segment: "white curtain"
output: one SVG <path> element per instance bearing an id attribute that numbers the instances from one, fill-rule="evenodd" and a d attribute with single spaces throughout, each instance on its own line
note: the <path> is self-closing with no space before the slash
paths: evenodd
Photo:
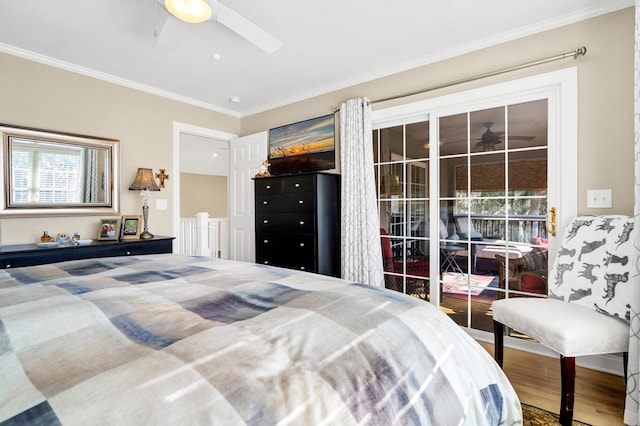
<path id="1" fill-rule="evenodd" d="M 80 184 L 81 201 L 84 203 L 95 203 L 100 201 L 99 196 L 99 186 L 98 155 L 98 150 L 91 148 L 86 148 L 82 149 L 79 184 Z"/>
<path id="2" fill-rule="evenodd" d="M 341 170 L 342 256 L 342 277 L 346 280 L 363 283 L 378 287 L 384 287 L 384 282 L 380 236 L 380 229 L 376 198 L 373 158 L 371 111 L 370 102 L 366 99 L 351 99 L 342 104 L 340 110 L 340 148 Z"/>
<path id="3" fill-rule="evenodd" d="M 632 278 L 633 286 L 633 295 L 631 305 L 631 317 L 629 357 L 627 380 L 627 393 L 625 405 L 624 422 L 629 425 L 638 425 L 640 421 L 640 301 L 640 276 L 638 268 L 640 267 L 640 252 L 635 259 L 635 273 Z M 640 247 L 640 226 L 638 221 L 640 217 L 640 46 L 640 0 L 635 0 L 635 59 L 634 82 L 634 99 L 635 103 L 634 114 L 635 136 L 635 199 L 634 216 L 636 220 L 634 230 L 634 243 L 636 248 Z"/>

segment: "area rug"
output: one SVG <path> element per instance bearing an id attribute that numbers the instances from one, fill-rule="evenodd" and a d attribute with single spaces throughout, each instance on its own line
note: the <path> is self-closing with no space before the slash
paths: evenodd
<path id="1" fill-rule="evenodd" d="M 552 426 L 559 425 L 559 417 L 557 414 L 526 404 L 522 403 L 523 419 L 523 426 Z M 573 425 L 582 426 L 589 426 L 588 424 L 579 421 L 573 420 Z"/>
<path id="2" fill-rule="evenodd" d="M 490 275 L 479 275 L 471 274 L 446 272 L 443 275 L 443 282 L 442 289 L 443 295 L 466 300 L 470 294 L 473 300 L 483 302 L 490 303 L 495 299 L 497 295 L 495 291 L 487 291 L 488 288 L 496 288 L 498 285 L 498 277 Z"/>

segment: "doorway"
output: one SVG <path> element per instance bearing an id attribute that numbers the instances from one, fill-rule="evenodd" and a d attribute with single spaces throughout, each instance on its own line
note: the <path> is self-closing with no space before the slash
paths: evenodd
<path id="1" fill-rule="evenodd" d="M 181 235 L 181 206 L 182 202 L 181 191 L 182 181 L 181 176 L 183 172 L 195 175 L 199 175 L 216 176 L 228 177 L 228 167 L 229 161 L 228 152 L 230 141 L 237 137 L 237 135 L 179 122 L 174 122 L 173 131 L 173 168 L 174 172 L 171 180 L 174 196 L 174 203 L 172 212 L 173 222 L 173 233 L 176 237 L 173 250 L 177 254 L 183 245 Z M 223 214 L 228 218 L 228 206 Z M 190 157 L 195 149 L 198 155 Z M 208 171 L 214 168 L 214 172 Z M 226 192 L 228 194 L 228 182 Z M 195 180 L 199 178 L 194 175 Z"/>

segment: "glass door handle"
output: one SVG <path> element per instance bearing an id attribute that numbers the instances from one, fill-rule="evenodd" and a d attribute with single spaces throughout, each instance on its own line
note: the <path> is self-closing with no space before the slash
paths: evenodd
<path id="1" fill-rule="evenodd" d="M 550 236 L 556 236 L 556 208 L 552 207 L 547 214 L 546 223 L 546 227 L 548 232 Z"/>

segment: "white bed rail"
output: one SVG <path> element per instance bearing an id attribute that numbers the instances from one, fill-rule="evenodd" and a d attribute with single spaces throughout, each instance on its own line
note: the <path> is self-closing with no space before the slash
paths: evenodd
<path id="1" fill-rule="evenodd" d="M 195 255 L 208 256 L 216 258 L 228 259 L 229 248 L 228 239 L 228 218 L 210 218 L 207 212 L 201 212 L 196 214 L 196 218 L 181 218 L 180 240 L 181 242 L 180 253 L 187 255 Z"/>

